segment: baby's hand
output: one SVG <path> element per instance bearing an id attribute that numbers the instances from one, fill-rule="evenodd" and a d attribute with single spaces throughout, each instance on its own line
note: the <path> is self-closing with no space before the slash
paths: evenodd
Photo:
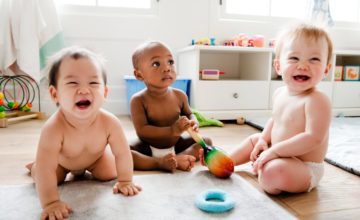
<path id="1" fill-rule="evenodd" d="M 256 173 L 263 168 L 263 167 L 267 162 L 276 158 L 279 158 L 279 156 L 271 147 L 270 149 L 263 151 L 256 160 L 253 164 L 253 169 L 255 172 Z"/>
<path id="2" fill-rule="evenodd" d="M 49 219 L 54 220 L 60 220 L 65 219 L 69 217 L 69 215 L 72 211 L 71 207 L 67 204 L 61 201 L 55 201 L 45 206 L 41 215 L 41 220 Z"/>
<path id="3" fill-rule="evenodd" d="M 180 137 L 181 133 L 182 133 L 190 126 L 190 122 L 188 118 L 185 116 L 181 116 L 172 126 L 173 132 L 174 130 L 175 135 L 179 135 Z"/>
<path id="4" fill-rule="evenodd" d="M 198 132 L 199 130 L 199 126 L 197 121 L 195 120 L 189 120 L 190 125 L 195 132 Z"/>
<path id="5" fill-rule="evenodd" d="M 130 181 L 122 182 L 118 181 L 114 186 L 113 188 L 113 192 L 114 194 L 121 193 L 126 196 L 132 196 L 138 194 L 142 189 L 141 187 L 136 185 L 132 182 Z"/>
<path id="6" fill-rule="evenodd" d="M 250 155 L 250 161 L 256 161 L 260 154 L 264 151 L 268 149 L 268 144 L 263 139 L 259 139 L 257 143 L 254 147 Z"/>
<path id="7" fill-rule="evenodd" d="M 203 149 L 199 149 L 199 159 L 201 163 L 201 165 L 206 166 L 204 159 L 204 150 Z"/>

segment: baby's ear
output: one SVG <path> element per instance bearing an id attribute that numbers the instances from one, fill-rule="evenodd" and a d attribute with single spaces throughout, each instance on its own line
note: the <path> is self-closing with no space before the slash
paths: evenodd
<path id="1" fill-rule="evenodd" d="M 324 73 L 326 77 L 328 75 L 332 66 L 332 64 L 331 63 L 327 64 L 327 65 Z"/>
<path id="2" fill-rule="evenodd" d="M 280 68 L 280 63 L 279 59 L 274 59 L 273 64 L 274 68 L 278 75 L 281 75 Z"/>
<path id="3" fill-rule="evenodd" d="M 107 88 L 109 87 L 105 86 L 104 91 L 104 97 L 107 98 L 109 89 Z"/>
<path id="4" fill-rule="evenodd" d="M 48 89 L 50 96 L 53 102 L 54 101 L 56 103 L 58 103 L 57 96 L 57 89 L 52 85 L 50 85 Z"/>
<path id="5" fill-rule="evenodd" d="M 134 75 L 137 80 L 143 80 L 143 78 L 141 73 L 142 72 L 136 69 L 134 71 Z"/>

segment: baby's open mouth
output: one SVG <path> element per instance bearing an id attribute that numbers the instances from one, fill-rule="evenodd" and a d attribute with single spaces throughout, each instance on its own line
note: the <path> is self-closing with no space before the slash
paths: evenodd
<path id="1" fill-rule="evenodd" d="M 305 75 L 297 75 L 293 77 L 296 81 L 306 81 L 310 79 L 310 77 Z"/>
<path id="2" fill-rule="evenodd" d="M 88 100 L 80 100 L 82 101 L 78 101 L 76 104 L 76 106 L 80 108 L 81 109 L 87 108 L 87 107 L 91 105 L 91 102 Z"/>

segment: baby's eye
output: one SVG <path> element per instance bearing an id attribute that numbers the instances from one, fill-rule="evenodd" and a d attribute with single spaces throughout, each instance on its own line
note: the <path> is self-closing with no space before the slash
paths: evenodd
<path id="1" fill-rule="evenodd" d="M 174 65 L 175 61 L 174 63 L 174 60 L 170 60 L 168 61 L 169 65 Z"/>
<path id="2" fill-rule="evenodd" d="M 299 58 L 294 56 L 292 56 L 288 58 L 288 60 L 297 61 L 299 60 Z"/>
<path id="3" fill-rule="evenodd" d="M 153 68 L 154 67 L 159 67 L 160 66 L 160 62 L 156 62 L 158 61 L 152 63 Z"/>
<path id="4" fill-rule="evenodd" d="M 65 84 L 70 85 L 77 85 L 77 82 L 73 81 L 69 81 L 71 82 L 68 82 Z"/>
<path id="5" fill-rule="evenodd" d="M 90 82 L 91 85 L 97 85 L 101 83 L 95 81 L 94 82 Z"/>
<path id="6" fill-rule="evenodd" d="M 320 61 L 320 59 L 318 57 L 314 57 L 309 60 L 313 62 L 316 61 Z"/>

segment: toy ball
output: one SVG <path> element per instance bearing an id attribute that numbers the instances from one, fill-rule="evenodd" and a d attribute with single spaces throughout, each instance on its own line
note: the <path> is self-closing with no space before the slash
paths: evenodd
<path id="1" fill-rule="evenodd" d="M 0 93 L 0 99 L 1 101 L 4 97 L 4 95 L 1 91 Z"/>
<path id="2" fill-rule="evenodd" d="M 0 119 L 7 117 L 6 116 L 6 115 L 5 111 L 1 112 L 0 113 Z"/>
<path id="3" fill-rule="evenodd" d="M 0 112 L 4 112 L 5 109 L 4 106 L 0 106 Z"/>
<path id="4" fill-rule="evenodd" d="M 3 99 L 0 99 L 0 106 L 3 106 L 4 104 L 4 103 Z"/>
<path id="5" fill-rule="evenodd" d="M 14 105 L 14 102 L 8 102 L 8 104 L 7 104 L 10 109 L 13 109 Z"/>
<path id="6" fill-rule="evenodd" d="M 18 109 L 19 107 L 19 103 L 15 101 L 14 104 L 13 109 Z"/>

